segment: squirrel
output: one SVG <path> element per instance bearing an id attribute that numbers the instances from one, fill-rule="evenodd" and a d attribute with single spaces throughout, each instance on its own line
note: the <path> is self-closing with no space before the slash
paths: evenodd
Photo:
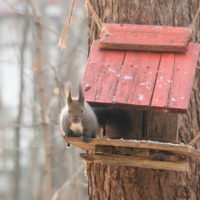
<path id="1" fill-rule="evenodd" d="M 79 95 L 78 99 L 72 99 L 71 92 L 71 84 L 68 89 L 69 89 L 68 93 L 67 102 L 66 106 L 62 109 L 60 117 L 60 126 L 62 133 L 63 137 L 82 137 L 84 142 L 89 142 L 91 139 L 96 137 L 99 127 L 99 125 L 95 114 L 93 110 L 90 105 L 86 102 L 85 103 L 83 92 L 80 84 L 79 89 Z"/>
<path id="2" fill-rule="evenodd" d="M 71 92 L 71 85 L 69 85 L 68 88 L 67 102 L 65 107 L 62 109 L 60 117 L 60 126 L 62 133 L 63 137 L 82 137 L 84 142 L 90 142 L 91 138 L 100 137 L 106 137 L 114 139 L 125 138 L 127 137 L 132 127 L 131 122 L 130 115 L 124 110 L 117 108 L 99 108 L 101 107 L 92 108 L 84 99 L 83 91 L 80 84 L 79 89 L 79 95 L 78 99 L 72 99 Z M 107 131 L 107 128 L 111 128 L 113 131 Z"/>

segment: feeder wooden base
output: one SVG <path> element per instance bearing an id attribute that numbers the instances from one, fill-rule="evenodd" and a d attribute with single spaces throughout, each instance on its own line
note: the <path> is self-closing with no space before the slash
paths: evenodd
<path id="1" fill-rule="evenodd" d="M 78 147 L 87 151 L 87 153 L 80 154 L 81 158 L 85 159 L 88 162 L 100 163 L 105 164 L 118 165 L 132 167 L 150 168 L 154 169 L 167 170 L 179 171 L 184 172 L 189 172 L 190 166 L 189 168 L 188 157 L 200 158 L 200 152 L 193 147 L 182 144 L 164 143 L 154 141 L 136 140 L 110 139 L 93 139 L 88 143 L 83 142 L 81 138 L 77 138 L 69 137 L 64 139 L 66 142 Z"/>
<path id="2" fill-rule="evenodd" d="M 113 139 L 101 139 L 103 138 L 95 139 L 91 139 L 91 142 L 87 143 L 83 142 L 82 138 L 70 137 L 66 137 L 65 140 L 66 142 L 85 150 L 95 150 L 97 145 L 106 146 L 108 146 L 129 147 L 143 149 L 149 149 L 162 151 L 166 151 L 175 153 L 179 155 L 190 156 L 200 158 L 200 151 L 191 146 L 189 146 L 182 144 L 165 143 L 147 140 L 133 140 Z"/>
<path id="3" fill-rule="evenodd" d="M 189 165 L 187 161 L 175 161 L 177 162 L 161 161 L 149 160 L 148 158 L 138 157 L 125 156 L 113 155 L 109 155 L 89 154 L 82 154 L 84 153 L 80 154 L 81 158 L 85 159 L 88 162 L 100 163 L 104 164 L 117 165 L 132 167 L 136 167 L 147 168 L 156 169 L 169 170 L 176 171 L 189 172 Z"/>

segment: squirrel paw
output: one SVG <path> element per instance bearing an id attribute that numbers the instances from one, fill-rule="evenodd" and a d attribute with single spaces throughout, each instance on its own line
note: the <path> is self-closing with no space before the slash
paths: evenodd
<path id="1" fill-rule="evenodd" d="M 67 135 L 67 137 L 72 137 L 73 136 L 73 132 L 70 131 Z"/>
<path id="2" fill-rule="evenodd" d="M 86 135 L 83 136 L 83 141 L 87 143 L 90 142 L 91 138 L 90 136 Z"/>

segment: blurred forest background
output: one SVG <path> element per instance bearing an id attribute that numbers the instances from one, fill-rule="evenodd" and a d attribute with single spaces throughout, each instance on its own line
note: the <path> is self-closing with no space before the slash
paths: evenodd
<path id="1" fill-rule="evenodd" d="M 60 132 L 58 124 L 59 113 L 64 104 L 63 91 L 65 83 L 69 80 L 73 82 L 75 87 L 81 80 L 84 70 L 88 51 L 87 50 L 88 37 L 87 32 L 87 12 L 84 5 L 84 1 L 77 0 L 68 36 L 67 48 L 62 50 L 57 47 L 57 42 L 63 27 L 66 16 L 68 16 L 72 1 L 68 0 L 0 0 L 0 113 L 0 195 L 0 200 L 68 200 L 78 200 L 87 199 L 87 185 L 86 178 L 84 174 L 84 163 L 79 156 L 80 150 L 73 147 L 67 149 Z"/>

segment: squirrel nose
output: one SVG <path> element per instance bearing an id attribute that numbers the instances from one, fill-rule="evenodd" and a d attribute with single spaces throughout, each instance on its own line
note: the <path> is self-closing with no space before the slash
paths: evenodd
<path id="1" fill-rule="evenodd" d="M 79 121 L 79 118 L 77 117 L 75 118 L 73 118 L 73 122 L 76 123 L 80 122 Z"/>

